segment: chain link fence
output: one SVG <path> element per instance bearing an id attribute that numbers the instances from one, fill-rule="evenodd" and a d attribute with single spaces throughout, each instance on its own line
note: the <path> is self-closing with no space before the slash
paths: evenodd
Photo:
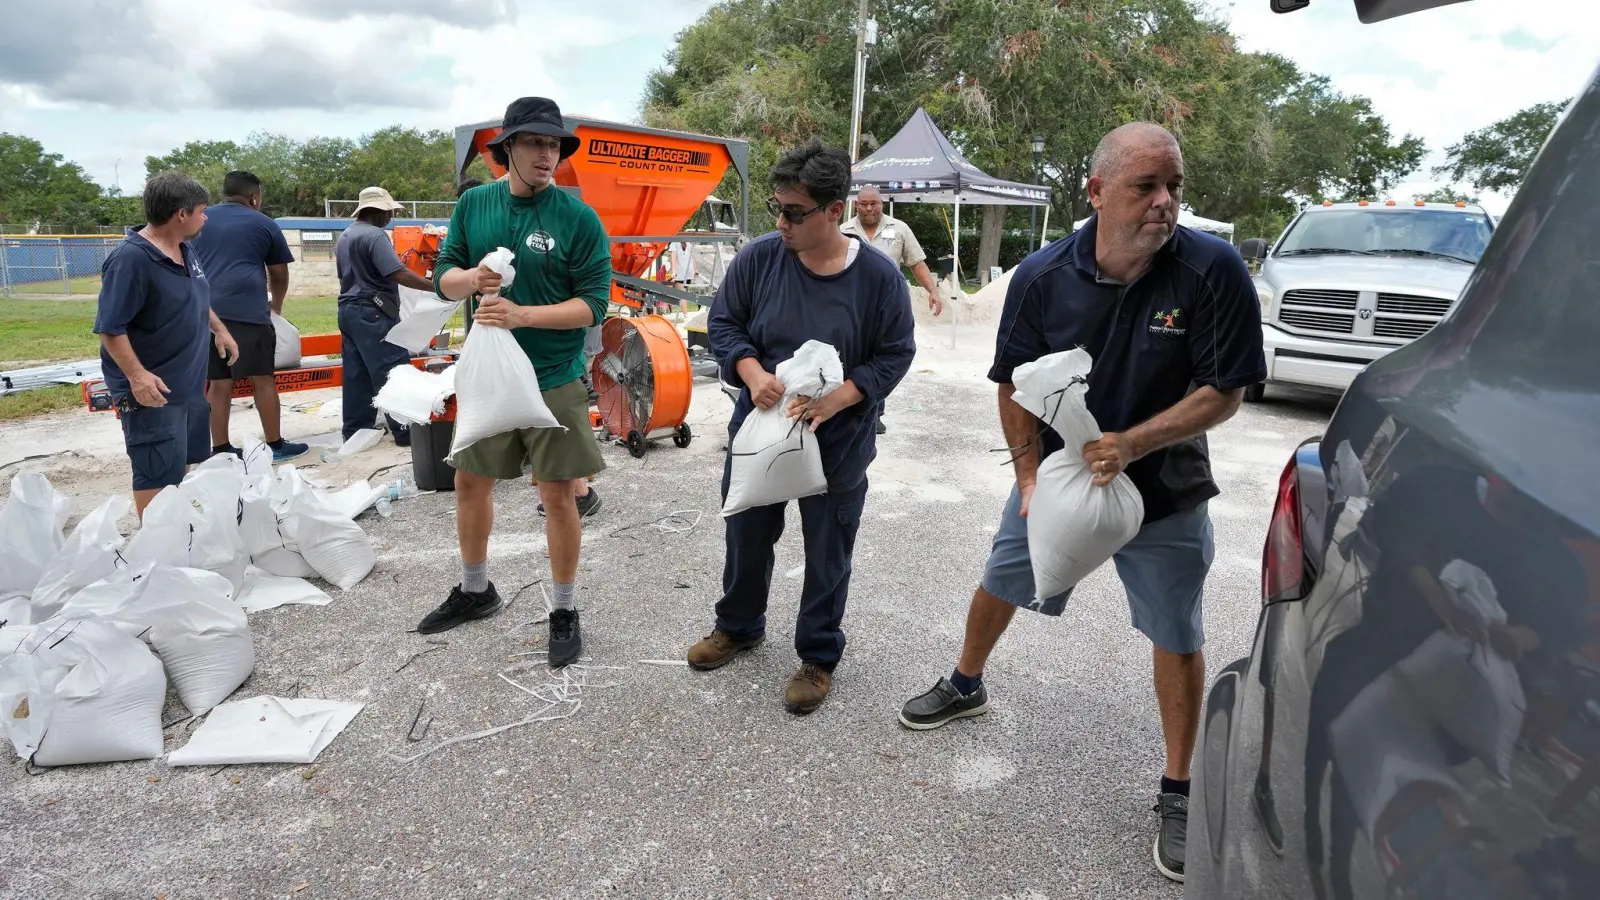
<path id="1" fill-rule="evenodd" d="M 396 215 L 417 219 L 449 219 L 457 202 L 453 200 L 433 201 L 416 201 L 398 200 L 406 209 Z M 359 200 L 324 199 L 324 216 L 330 218 L 350 218 L 354 216 L 354 211 L 359 204 Z"/>
<path id="2" fill-rule="evenodd" d="M 101 267 L 106 257 L 123 241 L 121 228 L 107 234 L 50 235 L 20 233 L 0 225 L 0 293 L 9 296 L 98 296 Z"/>

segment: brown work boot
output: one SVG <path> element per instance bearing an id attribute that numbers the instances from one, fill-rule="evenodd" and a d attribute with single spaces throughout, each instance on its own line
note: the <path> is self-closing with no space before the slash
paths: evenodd
<path id="1" fill-rule="evenodd" d="M 710 670 L 718 668 L 730 662 L 735 656 L 753 649 L 764 641 L 764 634 L 748 639 L 740 639 L 732 637 L 720 629 L 716 629 L 709 635 L 692 646 L 687 653 L 687 660 L 690 667 L 700 670 Z"/>
<path id="2" fill-rule="evenodd" d="M 806 714 L 812 712 L 824 702 L 830 690 L 832 678 L 829 672 L 812 663 L 803 663 L 788 682 L 785 694 L 785 706 L 791 713 Z"/>

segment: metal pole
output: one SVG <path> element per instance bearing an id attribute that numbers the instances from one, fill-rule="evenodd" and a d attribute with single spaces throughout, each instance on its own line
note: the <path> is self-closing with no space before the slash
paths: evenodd
<path id="1" fill-rule="evenodd" d="M 1046 205 L 1043 220 L 1043 226 L 1039 238 L 1038 249 L 1042 249 L 1047 241 L 1048 223 L 1051 210 L 1050 205 Z"/>
<path id="2" fill-rule="evenodd" d="M 956 349 L 957 315 L 958 302 L 965 293 L 961 283 L 960 274 L 959 246 L 960 228 L 960 198 L 957 194 L 954 203 L 954 213 L 952 277 L 958 296 L 951 299 L 951 348 Z"/>
<path id="3" fill-rule="evenodd" d="M 11 287 L 9 279 L 9 268 L 10 242 L 4 239 L 3 235 L 0 235 L 0 292 L 11 294 Z"/>
<path id="4" fill-rule="evenodd" d="M 71 292 L 66 253 L 63 239 L 57 237 L 57 245 L 58 251 L 57 256 L 60 269 L 63 288 L 63 293 L 69 296 Z"/>
<path id="5" fill-rule="evenodd" d="M 862 110 L 864 99 L 867 35 L 868 0 L 859 0 L 857 27 L 857 39 L 855 65 L 852 93 L 852 108 L 849 155 L 851 163 L 858 161 Z"/>

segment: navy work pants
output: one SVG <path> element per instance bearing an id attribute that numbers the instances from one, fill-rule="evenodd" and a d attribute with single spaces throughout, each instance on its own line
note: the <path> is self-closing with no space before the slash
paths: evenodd
<path id="1" fill-rule="evenodd" d="M 795 648 L 801 661 L 813 663 L 831 672 L 842 656 L 846 641 L 842 626 L 852 568 L 853 550 L 868 487 L 865 477 L 857 487 L 845 492 L 819 495 L 798 499 L 806 560 L 795 633 Z M 736 638 L 750 638 L 765 632 L 769 593 L 775 562 L 775 545 L 783 533 L 787 503 L 755 508 L 727 517 L 723 596 L 716 605 L 716 627 Z M 725 502 L 728 491 L 730 468 L 726 462 L 721 490 Z"/>
<path id="2" fill-rule="evenodd" d="M 389 373 L 395 366 L 408 363 L 411 356 L 405 348 L 384 341 L 384 337 L 398 321 L 376 307 L 362 303 L 349 302 L 338 305 L 338 320 L 342 341 L 341 349 L 343 374 L 342 437 L 347 440 L 358 431 L 376 427 L 376 410 L 371 403 L 386 382 Z M 391 433 L 400 438 L 406 434 L 406 427 L 386 416 Z"/>

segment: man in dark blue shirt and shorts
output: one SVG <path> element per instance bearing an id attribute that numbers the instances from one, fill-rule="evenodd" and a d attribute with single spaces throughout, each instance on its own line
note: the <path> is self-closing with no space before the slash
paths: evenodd
<path id="1" fill-rule="evenodd" d="M 818 442 L 829 491 L 798 500 L 807 559 L 794 641 L 801 664 L 786 686 L 785 705 L 792 713 L 809 713 L 824 702 L 846 642 L 842 627 L 855 540 L 867 494 L 866 469 L 875 457 L 875 410 L 907 373 L 915 355 L 914 326 L 907 284 L 894 262 L 839 227 L 850 182 L 849 157 L 814 140 L 784 155 L 770 173 L 774 194 L 767 207 L 778 220 L 778 230 L 753 240 L 737 253 L 715 297 L 708 319 L 708 334 L 725 383 L 742 389 L 729 427 L 730 443 L 753 408 L 771 409 L 786 393 L 773 371 L 809 339 L 829 344 L 840 352 L 845 382 L 807 407 L 810 398 L 794 398 L 788 414 L 807 417 Z M 786 502 L 742 511 L 727 518 L 723 589 L 713 632 L 688 650 L 688 663 L 696 669 L 715 669 L 763 642 L 775 544 L 783 533 Z M 727 499 L 732 458 L 730 450 L 721 485 Z"/>
<path id="2" fill-rule="evenodd" d="M 279 225 L 261 212 L 262 190 L 261 179 L 247 171 L 227 172 L 223 182 L 224 202 L 207 209 L 207 226 L 193 243 L 211 286 L 211 305 L 241 348 L 238 360 L 230 366 L 215 352 L 209 357 L 207 393 L 211 411 L 213 452 L 241 453 L 229 440 L 229 421 L 235 380 L 249 378 L 266 445 L 271 448 L 275 463 L 294 458 L 309 450 L 306 444 L 283 440 L 280 430 L 280 406 L 275 380 L 276 333 L 270 316 L 281 313 L 288 286 L 288 264 L 294 260 Z"/>
<path id="3" fill-rule="evenodd" d="M 132 468 L 135 507 L 139 515 L 161 489 L 180 484 L 189 466 L 210 457 L 209 411 L 205 391 L 207 359 L 213 345 L 230 364 L 238 359 L 238 346 L 212 310 L 207 279 L 191 242 L 205 224 L 209 193 L 188 176 L 170 172 L 153 176 L 145 185 L 142 201 L 147 225 L 129 235 L 104 261 L 94 332 L 100 336 L 103 377 L 118 411 Z"/>
<path id="4" fill-rule="evenodd" d="M 1128 597 L 1133 625 L 1152 641 L 1156 689 L 1166 747 L 1166 766 L 1155 808 L 1161 817 L 1153 853 L 1161 874 L 1183 880 L 1190 764 L 1202 707 L 1204 677 L 1202 591 L 1215 549 L 1207 502 L 1220 492 L 1211 477 L 1205 434 L 1237 412 L 1245 388 L 1266 376 L 1257 296 L 1240 254 L 1226 241 L 1176 225 L 1183 182 L 1182 154 L 1175 137 L 1155 123 L 1134 123 L 1117 128 L 1102 140 L 1092 159 L 1087 189 L 1096 213 L 1080 231 L 1027 257 L 1010 282 L 989 378 L 998 384 L 1001 424 L 1014 456 L 1015 487 L 1006 506 L 980 586 L 969 607 L 963 648 L 954 672 L 905 705 L 898 718 L 908 728 L 923 730 L 987 711 L 988 699 L 982 676 L 985 663 L 1018 607 L 1059 616 L 1071 593 L 1036 599 L 1025 523 L 1041 460 L 1054 452 L 1081 454 L 1102 487 L 1125 471 L 1140 493 L 1146 510 L 1142 528 L 1113 558 Z M 1019 365 L 1081 346 L 1094 356 L 1085 401 L 1105 436 L 1083 447 L 1063 447 L 1059 436 L 1013 400 L 1012 374 Z"/>

